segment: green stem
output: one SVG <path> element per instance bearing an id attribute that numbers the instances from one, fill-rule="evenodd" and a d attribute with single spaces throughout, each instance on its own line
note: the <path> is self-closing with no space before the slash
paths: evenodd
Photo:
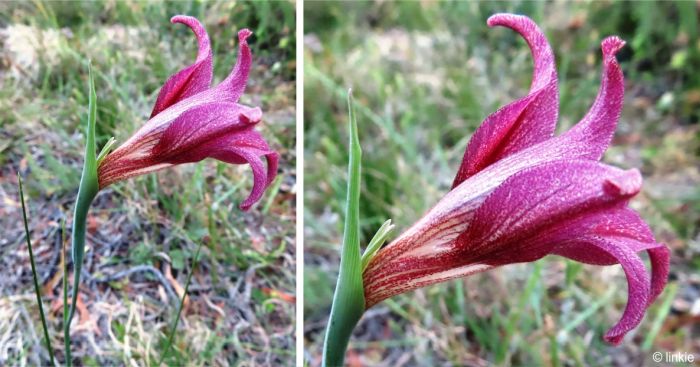
<path id="1" fill-rule="evenodd" d="M 72 320 L 76 307 L 77 297 L 79 292 L 80 278 L 85 249 L 86 224 L 87 214 L 91 203 L 97 193 L 96 188 L 93 190 L 90 184 L 83 185 L 81 180 L 81 185 L 79 190 L 77 203 L 74 214 L 72 234 L 72 259 L 74 266 L 74 274 L 73 289 L 71 305 L 68 321 L 69 325 Z"/>
<path id="2" fill-rule="evenodd" d="M 64 335 L 68 340 L 66 352 L 66 362 L 69 367 L 72 362 L 70 358 L 70 324 L 75 312 L 79 290 L 81 272 L 85 249 L 86 221 L 90 205 L 97 194 L 99 190 L 99 186 L 97 174 L 97 164 L 95 136 L 96 104 L 96 96 L 93 76 L 90 63 L 88 63 L 89 73 L 88 77 L 89 87 L 88 124 L 87 129 L 85 155 L 84 163 L 73 220 L 72 235 L 72 259 L 74 266 L 74 277 L 72 298 L 69 315 L 64 325 Z"/>
<path id="3" fill-rule="evenodd" d="M 350 149 L 348 175 L 348 186 L 345 219 L 345 223 L 339 274 L 324 342 L 323 359 L 323 367 L 343 366 L 345 354 L 351 334 L 365 310 L 359 238 L 359 212 L 361 153 L 351 91 L 349 91 L 348 98 L 350 134 Z"/>
<path id="4" fill-rule="evenodd" d="M 45 341 L 49 354 L 51 365 L 55 365 L 54 360 L 54 354 L 52 349 L 48 332 L 48 329 L 43 308 L 43 304 L 41 296 L 41 290 L 39 286 L 34 257 L 28 225 L 22 182 L 20 174 L 18 172 L 18 179 L 24 226 L 26 240 L 30 257 L 31 268 L 33 277 L 35 292 L 39 309 L 44 335 Z"/>

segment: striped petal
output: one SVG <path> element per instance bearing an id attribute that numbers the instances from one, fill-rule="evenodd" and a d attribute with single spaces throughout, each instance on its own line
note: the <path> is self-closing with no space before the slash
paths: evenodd
<path id="1" fill-rule="evenodd" d="M 551 226 L 568 218 L 580 216 L 603 209 L 624 205 L 640 190 L 642 181 L 640 173 L 636 170 L 625 171 L 592 161 L 580 160 L 578 161 L 558 161 L 540 165 L 522 171 L 507 179 L 490 194 L 476 211 L 467 230 L 458 237 L 457 241 L 471 259 L 476 262 L 485 261 L 500 263 L 531 261 L 545 255 L 550 249 L 535 250 L 526 253 L 507 250 L 514 244 L 531 237 Z"/>
<path id="2" fill-rule="evenodd" d="M 262 111 L 257 107 L 253 108 L 230 102 L 214 102 L 196 106 L 182 114 L 170 123 L 159 138 L 158 144 L 153 147 L 152 154 L 166 161 L 181 163 L 198 161 L 195 148 L 209 143 L 217 138 L 258 123 L 262 117 Z"/>

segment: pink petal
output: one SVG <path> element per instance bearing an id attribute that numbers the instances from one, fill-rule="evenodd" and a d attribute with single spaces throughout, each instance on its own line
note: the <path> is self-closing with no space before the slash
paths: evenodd
<path id="1" fill-rule="evenodd" d="M 651 290 L 649 300 L 649 306 L 653 303 L 663 291 L 668 281 L 668 277 L 670 269 L 670 250 L 663 244 L 658 244 L 659 246 L 647 250 L 650 260 L 652 268 Z"/>
<path id="2" fill-rule="evenodd" d="M 621 264 L 627 276 L 629 293 L 627 306 L 620 321 L 606 333 L 605 340 L 613 344 L 618 344 L 627 332 L 634 328 L 640 323 L 646 309 L 662 291 L 666 283 L 668 275 L 668 251 L 665 246 L 654 242 L 646 225 L 636 213 L 626 207 L 612 210 L 600 212 L 558 224 L 555 230 L 542 233 L 527 242 L 536 243 L 548 242 L 555 245 L 551 253 L 589 264 L 604 265 Z M 652 278 L 650 283 L 646 268 L 636 252 L 648 250 L 652 265 Z"/>
<path id="3" fill-rule="evenodd" d="M 217 159 L 232 164 L 250 164 L 254 177 L 253 190 L 240 206 L 241 210 L 247 210 L 262 197 L 265 190 L 273 181 L 277 172 L 279 156 L 277 152 L 271 150 L 262 136 L 251 127 L 240 130 L 236 130 L 224 135 L 214 138 L 206 143 L 192 149 L 169 161 L 176 164 L 199 161 L 207 157 Z M 267 170 L 264 169 L 264 164 L 261 159 L 264 155 L 267 162 Z"/>
<path id="4" fill-rule="evenodd" d="M 170 23 L 181 23 L 186 25 L 192 29 L 196 36 L 199 44 L 199 50 L 195 63 L 178 72 L 169 77 L 161 89 L 151 115 L 151 118 L 170 106 L 188 97 L 208 89 L 210 86 L 213 74 L 212 61 L 212 52 L 208 35 L 200 22 L 194 17 L 178 15 L 172 18 Z"/>
<path id="5" fill-rule="evenodd" d="M 234 131 L 246 128 L 259 122 L 262 117 L 262 111 L 257 107 L 253 108 L 230 102 L 215 102 L 198 105 L 184 112 L 169 124 L 152 150 L 152 154 L 162 160 L 173 161 L 177 159 L 177 163 L 194 162 L 204 158 L 195 159 L 197 154 L 193 154 L 193 149 Z"/>
<path id="6" fill-rule="evenodd" d="M 246 39 L 253 33 L 247 29 L 243 29 L 238 32 L 239 44 L 239 51 L 237 61 L 229 76 L 214 88 L 212 92 L 219 100 L 223 100 L 236 103 L 244 92 L 247 82 L 251 66 L 252 59 L 252 55 Z"/>
<path id="7" fill-rule="evenodd" d="M 619 37 L 611 36 L 602 41 L 603 63 L 603 71 L 601 85 L 597 96 L 592 106 L 587 114 L 578 124 L 562 135 L 562 144 L 572 144 L 577 146 L 583 143 L 581 151 L 577 155 L 582 158 L 599 160 L 607 148 L 611 140 L 621 113 L 624 99 L 624 76 L 614 55 L 626 44 Z"/>
<path id="8" fill-rule="evenodd" d="M 509 178 L 491 193 L 476 211 L 468 228 L 457 240 L 457 246 L 461 246 L 467 262 L 497 266 L 517 262 L 534 261 L 550 253 L 562 255 L 586 263 L 605 265 L 620 263 L 627 275 L 629 287 L 629 301 L 621 320 L 606 334 L 605 339 L 612 344 L 618 344 L 627 332 L 639 324 L 648 305 L 663 290 L 668 273 L 668 250 L 655 242 L 649 228 L 635 212 L 625 207 L 629 199 L 639 191 L 642 179 L 637 170 L 624 171 L 589 160 L 552 162 L 522 171 Z M 653 275 L 651 282 L 637 251 L 649 250 Z"/>
<path id="9" fill-rule="evenodd" d="M 561 242 L 573 238 L 570 235 L 574 228 L 577 229 L 576 233 L 597 236 L 617 238 L 624 238 L 632 241 L 627 245 L 635 252 L 643 251 L 656 246 L 656 242 L 652 233 L 648 226 L 640 216 L 633 210 L 627 207 L 617 207 L 588 213 L 587 215 L 569 218 L 552 226 L 545 231 L 540 233 L 539 237 L 553 239 L 557 239 L 556 242 Z"/>
<path id="10" fill-rule="evenodd" d="M 276 152 L 270 151 L 263 154 L 267 161 L 267 170 L 265 170 L 264 165 L 261 159 L 260 153 L 250 149 L 236 147 L 214 154 L 212 157 L 228 163 L 238 163 L 236 164 L 246 163 L 250 164 L 254 177 L 254 183 L 250 195 L 239 205 L 240 209 L 245 211 L 249 210 L 251 206 L 261 199 L 265 190 L 274 179 L 277 169 L 279 156 Z"/>
<path id="11" fill-rule="evenodd" d="M 453 187 L 457 186 L 466 179 L 493 163 L 511 154 L 548 139 L 553 135 L 558 113 L 558 98 L 557 77 L 553 53 L 543 33 L 532 20 L 526 17 L 508 14 L 498 14 L 489 18 L 488 26 L 502 25 L 511 28 L 521 34 L 530 47 L 534 60 L 533 78 L 530 91 L 528 95 L 500 109 L 487 117 L 472 137 L 465 152 L 461 166 L 454 180 Z"/>
<path id="12" fill-rule="evenodd" d="M 650 280 L 643 262 L 633 250 L 623 244 L 617 243 L 611 240 L 600 238 L 589 242 L 591 246 L 595 246 L 601 250 L 606 252 L 620 263 L 626 275 L 628 283 L 628 302 L 622 317 L 606 334 L 604 337 L 607 342 L 616 345 L 621 342 L 625 334 L 637 326 L 641 321 L 643 317 L 650 300 Z"/>
<path id="13" fill-rule="evenodd" d="M 649 305 L 654 302 L 663 290 L 668 280 L 670 257 L 669 249 L 664 245 L 656 242 L 652 233 L 648 226 L 636 212 L 628 208 L 611 209 L 559 223 L 550 230 L 531 240 L 533 242 L 551 241 L 556 244 L 551 253 L 567 257 L 585 263 L 599 265 L 610 265 L 617 264 L 618 260 L 596 247 L 589 244 L 591 238 L 597 239 L 604 238 L 612 240 L 619 244 L 627 247 L 634 252 L 647 251 L 650 259 L 652 269 L 651 292 L 649 299 Z"/>
<path id="14" fill-rule="evenodd" d="M 589 264 L 598 265 L 613 265 L 619 263 L 619 259 L 614 257 L 593 244 L 592 242 L 607 240 L 608 241 L 614 241 L 615 245 L 623 246 L 636 253 L 641 243 L 633 240 L 610 237 L 582 237 L 575 237 L 567 242 L 559 244 L 551 253 L 569 258 L 573 260 Z M 651 285 L 651 289 L 647 306 L 651 305 L 663 291 L 667 283 L 670 263 L 670 253 L 668 249 L 665 245 L 657 243 L 645 243 L 642 247 L 646 250 L 649 256 L 652 270 Z"/>
<path id="15" fill-rule="evenodd" d="M 461 198 L 473 198 L 487 194 L 507 178 L 528 167 L 559 160 L 590 159 L 597 159 L 608 143 L 616 124 L 616 113 L 613 107 L 621 108 L 621 103 L 623 83 L 621 72 L 614 57 L 615 52 L 621 45 L 621 40 L 614 38 L 608 38 L 603 43 L 606 60 L 604 64 L 603 79 L 599 96 L 587 117 L 569 132 L 563 134 L 527 148 L 514 154 L 505 157 L 483 169 L 478 174 L 471 176 L 469 184 L 459 185 L 446 195 L 442 201 L 451 202 L 459 202 Z M 603 99 L 616 96 L 620 98 L 619 104 L 608 105 Z"/>
<path id="16" fill-rule="evenodd" d="M 579 161 L 557 161 L 544 164 L 518 172 L 506 180 L 491 193 L 477 209 L 467 230 L 458 237 L 457 243 L 465 248 L 466 255 L 476 260 L 492 258 L 492 253 L 532 236 L 568 218 L 579 216 L 602 209 L 622 206 L 640 190 L 642 180 L 638 170 L 625 171 L 592 161 L 581 160 Z M 515 253 L 504 251 L 500 260 L 505 262 L 524 261 L 519 258 L 526 255 L 528 260 L 546 255 L 548 248 L 536 253 Z M 509 261 L 508 256 L 513 256 L 513 261 Z"/>

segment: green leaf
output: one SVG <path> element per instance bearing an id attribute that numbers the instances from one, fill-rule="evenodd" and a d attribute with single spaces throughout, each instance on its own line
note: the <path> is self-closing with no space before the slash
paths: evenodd
<path id="1" fill-rule="evenodd" d="M 396 226 L 391 224 L 391 218 L 390 220 L 385 221 L 373 237 L 362 256 L 361 262 L 362 266 L 363 273 L 369 263 L 376 253 L 381 247 L 386 240 L 388 236 L 395 227 Z"/>
<path id="2" fill-rule="evenodd" d="M 97 157 L 96 162 L 96 166 L 99 167 L 102 161 L 109 153 L 116 142 L 116 140 L 114 137 L 110 137 L 108 141 L 103 147 Z"/>
<path id="3" fill-rule="evenodd" d="M 343 365 L 345 352 L 351 335 L 354 328 L 364 312 L 364 290 L 362 280 L 362 269 L 359 238 L 360 230 L 359 208 L 361 169 L 361 151 L 351 89 L 348 94 L 349 120 L 350 129 L 349 146 L 350 151 L 349 158 L 347 198 L 346 203 L 344 231 L 339 274 L 324 343 L 323 366 L 334 366 Z"/>

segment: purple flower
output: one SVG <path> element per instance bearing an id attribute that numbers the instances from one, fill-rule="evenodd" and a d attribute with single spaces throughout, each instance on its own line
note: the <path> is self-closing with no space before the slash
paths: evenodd
<path id="1" fill-rule="evenodd" d="M 209 157 L 232 164 L 249 164 L 253 171 L 254 183 L 251 195 L 239 206 L 245 211 L 261 198 L 265 190 L 277 173 L 278 155 L 253 127 L 263 118 L 260 107 L 250 107 L 237 103 L 246 86 L 251 63 L 251 53 L 246 40 L 253 33 L 246 28 L 238 32 L 239 52 L 237 62 L 228 77 L 214 88 L 210 87 L 212 79 L 212 52 L 208 35 L 200 22 L 193 17 L 179 15 L 172 18 L 171 23 L 182 23 L 191 28 L 197 37 L 199 48 L 196 62 L 173 75 L 167 80 L 161 89 L 149 120 L 127 141 L 105 157 L 98 167 L 98 177 L 100 189 L 119 181 L 179 164 L 197 162 Z M 267 169 L 263 160 L 263 156 L 267 162 Z"/>
<path id="2" fill-rule="evenodd" d="M 647 308 L 665 288 L 669 270 L 670 252 L 664 245 L 656 242 L 648 226 L 638 214 L 626 205 L 641 190 L 642 178 L 637 169 L 623 170 L 600 163 L 600 158 L 609 145 L 622 109 L 624 89 L 623 74 L 614 55 L 625 43 L 614 35 L 602 41 L 603 69 L 601 86 L 592 107 L 582 120 L 568 131 L 558 136 L 553 136 L 558 113 L 557 78 L 552 50 L 540 29 L 527 17 L 508 14 L 498 14 L 489 18 L 488 25 L 509 27 L 522 35 L 530 47 L 534 60 L 534 74 L 529 94 L 489 115 L 470 140 L 451 190 L 423 218 L 378 252 L 368 265 L 363 275 L 366 309 L 396 294 L 508 264 L 535 261 L 549 254 L 555 254 L 588 264 L 603 265 L 620 264 L 626 274 L 629 290 L 628 303 L 620 321 L 606 333 L 605 340 L 617 345 L 627 332 L 639 324 Z M 650 276 L 638 252 L 648 252 L 652 268 Z"/>

